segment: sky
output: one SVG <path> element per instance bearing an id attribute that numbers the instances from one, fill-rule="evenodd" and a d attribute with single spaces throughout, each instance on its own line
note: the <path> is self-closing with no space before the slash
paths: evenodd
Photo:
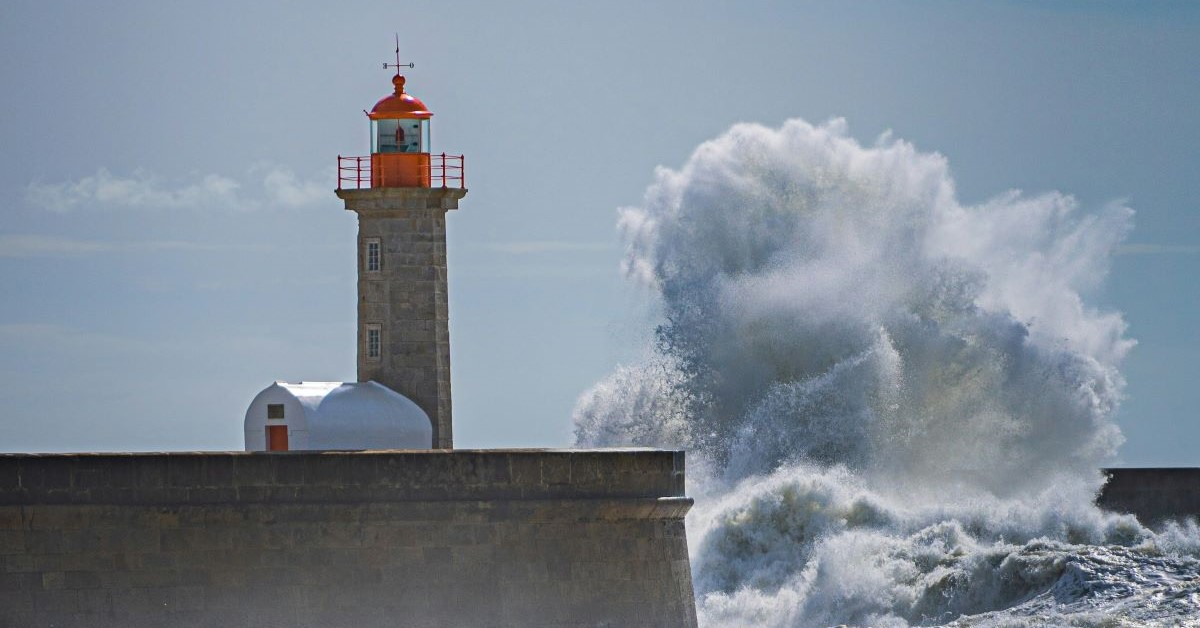
<path id="1" fill-rule="evenodd" d="M 1200 119 L 1200 4 L 1181 2 L 410 2 L 68 2 L 7 0 L 0 13 L 0 451 L 240 450 L 244 411 L 255 394 L 275 380 L 355 380 L 355 218 L 333 194 L 335 157 L 370 152 L 364 110 L 389 93 L 394 33 L 399 35 L 409 90 L 433 110 L 433 151 L 465 154 L 469 194 L 449 219 L 448 241 L 455 437 L 457 447 L 565 446 L 572 442 L 571 412 L 579 395 L 615 367 L 640 358 L 657 317 L 648 293 L 620 275 L 623 245 L 615 229 L 618 207 L 638 205 L 658 166 L 679 167 L 696 146 L 742 121 L 777 127 L 789 118 L 846 119 L 852 136 L 868 144 L 885 131 L 948 159 L 962 203 L 980 203 L 1009 190 L 1069 192 L 1091 212 L 1120 201 L 1136 209 L 1135 227 L 1089 305 L 1123 312 L 1137 345 L 1124 364 L 1127 397 L 1116 418 L 1126 437 L 1118 465 L 1200 466 L 1200 422 L 1194 384 L 1200 355 Z"/>

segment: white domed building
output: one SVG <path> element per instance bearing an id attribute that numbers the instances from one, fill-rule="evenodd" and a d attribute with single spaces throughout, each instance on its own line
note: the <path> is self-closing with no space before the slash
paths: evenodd
<path id="1" fill-rule="evenodd" d="M 245 447 L 247 451 L 402 449 L 430 449 L 432 444 L 432 424 L 426 413 L 411 400 L 374 381 L 354 383 L 330 382 L 309 382 L 291 383 L 277 381 L 259 393 L 250 404 L 245 417 Z"/>

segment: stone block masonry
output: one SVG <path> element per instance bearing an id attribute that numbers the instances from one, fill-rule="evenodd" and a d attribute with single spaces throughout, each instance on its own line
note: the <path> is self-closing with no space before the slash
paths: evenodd
<path id="1" fill-rule="evenodd" d="M 455 208 L 468 190 L 455 188 L 372 188 L 337 190 L 347 209 L 359 214 L 358 251 L 358 381 L 374 380 L 411 399 L 427 413 L 433 425 L 433 448 L 453 448 L 446 238 L 446 212 Z"/>
<path id="2" fill-rule="evenodd" d="M 696 621 L 683 518 L 692 502 L 684 496 L 684 454 L 657 450 L 437 450 L 416 452 L 346 452 L 0 455 L 0 626 L 352 626 L 694 626 Z"/>

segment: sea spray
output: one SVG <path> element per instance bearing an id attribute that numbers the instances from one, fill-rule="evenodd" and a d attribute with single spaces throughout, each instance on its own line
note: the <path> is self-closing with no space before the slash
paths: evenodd
<path id="1" fill-rule="evenodd" d="M 1132 348 L 1121 314 L 1088 307 L 1083 297 L 1103 280 L 1113 251 L 1131 227 L 1132 211 L 1118 203 L 1085 213 L 1069 195 L 1007 192 L 977 205 L 959 203 L 945 158 L 886 135 L 868 147 L 853 140 L 840 119 L 817 126 L 793 119 L 777 130 L 743 123 L 699 147 L 680 170 L 660 168 L 641 205 L 621 210 L 619 226 L 628 244 L 624 270 L 655 293 L 663 317 L 641 364 L 623 366 L 582 396 L 574 414 L 579 445 L 656 445 L 688 448 L 695 507 L 688 521 L 701 621 L 708 625 L 984 625 L 1048 621 L 1086 625 L 1122 603 L 1127 616 L 1144 622 L 1174 621 L 1197 594 L 1195 526 L 1154 534 L 1129 517 L 1101 513 L 1091 503 L 1121 438 L 1112 418 L 1122 395 L 1119 361 Z"/>

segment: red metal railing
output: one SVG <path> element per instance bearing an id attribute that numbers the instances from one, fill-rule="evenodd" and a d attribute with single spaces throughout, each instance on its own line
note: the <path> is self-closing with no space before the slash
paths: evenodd
<path id="1" fill-rule="evenodd" d="M 431 162 L 431 186 L 439 187 L 450 187 L 465 188 L 465 163 L 463 155 L 448 155 L 444 153 L 438 155 L 433 155 Z M 440 175 L 437 171 L 440 166 Z M 440 182 L 440 186 L 436 184 Z"/>
<path id="2" fill-rule="evenodd" d="M 465 162 L 464 155 L 449 155 L 443 153 L 430 155 L 429 170 L 430 187 L 438 187 L 465 188 Z M 371 166 L 371 156 L 363 156 L 345 157 L 338 155 L 338 189 L 360 189 L 372 187 Z"/>
<path id="3" fill-rule="evenodd" d="M 338 190 L 350 188 L 358 189 L 371 187 L 371 181 L 370 170 L 371 160 L 369 156 L 345 157 L 338 155 Z"/>

